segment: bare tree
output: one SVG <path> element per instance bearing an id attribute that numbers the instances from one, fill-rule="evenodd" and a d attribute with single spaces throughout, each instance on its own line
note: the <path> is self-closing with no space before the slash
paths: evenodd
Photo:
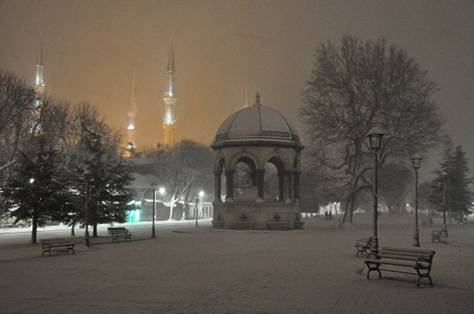
<path id="1" fill-rule="evenodd" d="M 12 73 L 0 70 L 0 161 L 10 164 L 14 159 L 19 148 L 26 148 L 31 140 L 32 126 L 36 123 L 34 114 L 35 110 L 34 104 L 37 98 L 37 96 L 33 88 L 17 77 Z"/>
<path id="2" fill-rule="evenodd" d="M 182 198 L 186 204 L 197 194 L 195 188 L 207 188 L 210 193 L 212 188 L 212 172 L 213 154 L 209 147 L 190 140 L 183 140 L 174 146 L 166 150 L 159 149 L 147 153 L 146 159 L 153 159 L 153 163 L 149 163 L 145 166 L 137 166 L 136 171 L 140 173 L 154 173 L 160 180 L 159 184 L 165 186 L 170 200 L 170 207 L 169 220 L 175 219 L 175 208 L 178 201 Z"/>
<path id="3" fill-rule="evenodd" d="M 344 36 L 339 47 L 329 42 L 323 44 L 316 50 L 314 67 L 304 95 L 304 105 L 301 110 L 302 118 L 306 125 L 313 159 L 328 169 L 333 177 L 337 178 L 343 191 L 344 222 L 352 223 L 352 213 L 356 205 L 358 194 L 371 187 L 372 154 L 367 146 L 367 135 L 375 128 L 381 128 L 386 134 L 379 162 L 382 164 L 389 159 L 401 158 L 416 152 L 424 152 L 437 143 L 441 120 L 432 96 L 436 90 L 434 83 L 412 58 L 408 56 L 405 50 L 395 46 L 386 44 L 385 40 L 365 41 L 349 36 Z"/>
<path id="4" fill-rule="evenodd" d="M 129 169 L 119 154 L 120 135 L 109 128 L 95 108 L 86 102 L 77 107 L 73 115 L 73 123 L 74 127 L 71 151 L 71 159 L 66 167 L 75 179 L 71 181 L 72 185 L 88 202 L 88 224 L 93 225 L 93 236 L 97 237 L 97 224 L 116 221 L 123 222 L 125 218 L 125 210 L 130 199 L 130 194 L 125 188 L 131 179 Z M 82 209 L 76 209 L 76 213 L 72 218 L 64 217 L 73 227 L 77 220 L 85 222 L 85 213 Z"/>
<path id="5" fill-rule="evenodd" d="M 68 194 L 65 181 L 60 170 L 62 155 L 57 149 L 62 135 L 57 131 L 59 126 L 64 126 L 64 118 L 67 122 L 67 110 L 64 106 L 55 104 L 51 99 L 45 99 L 38 108 L 38 116 L 34 123 L 38 129 L 31 132 L 31 140 L 24 150 L 20 149 L 16 155 L 18 162 L 14 167 L 12 172 L 1 191 L 1 195 L 4 200 L 1 208 L 10 216 L 15 218 L 15 223 L 21 220 L 30 220 L 32 225 L 32 234 L 31 239 L 32 243 L 36 243 L 37 227 L 43 225 L 62 209 Z"/>

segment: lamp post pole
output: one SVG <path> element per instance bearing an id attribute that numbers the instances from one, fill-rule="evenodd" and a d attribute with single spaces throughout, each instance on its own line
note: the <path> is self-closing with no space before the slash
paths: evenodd
<path id="1" fill-rule="evenodd" d="M 195 227 L 198 228 L 198 209 L 199 199 L 197 196 L 195 199 Z"/>
<path id="2" fill-rule="evenodd" d="M 441 191 L 443 215 L 443 229 L 445 233 L 446 237 L 448 237 L 448 234 L 446 220 L 446 211 L 447 207 L 445 195 L 446 190 L 447 190 L 445 182 L 442 181 L 441 184 Z"/>
<path id="3" fill-rule="evenodd" d="M 88 200 L 89 196 L 88 189 L 88 179 L 86 174 L 85 176 L 85 218 L 85 243 L 87 247 L 90 247 L 90 243 L 88 225 Z"/>
<path id="4" fill-rule="evenodd" d="M 376 257 L 378 256 L 378 153 L 381 147 L 382 141 L 383 133 L 377 133 L 375 132 L 368 135 L 369 139 L 369 143 L 370 147 L 374 153 L 374 168 L 373 191 L 373 198 L 374 202 L 373 209 L 373 238 L 370 250 L 371 250 L 371 256 Z"/>
<path id="5" fill-rule="evenodd" d="M 419 247 L 420 246 L 419 235 L 418 216 L 418 169 L 415 169 L 415 224 L 414 241 L 414 245 L 415 247 Z"/>
<path id="6" fill-rule="evenodd" d="M 416 155 L 411 158 L 412 162 L 412 165 L 415 171 L 415 227 L 414 234 L 413 238 L 414 238 L 413 246 L 418 247 L 420 246 L 419 234 L 418 213 L 418 171 L 420 167 L 422 158 Z"/>
<path id="7" fill-rule="evenodd" d="M 443 208 L 442 207 L 443 213 L 443 227 L 446 228 L 446 211 L 445 194 L 445 186 L 444 182 L 441 182 L 441 195 L 442 199 L 441 203 Z"/>
<path id="8" fill-rule="evenodd" d="M 378 151 L 374 151 L 374 167 L 373 200 L 374 201 L 373 206 L 373 239 L 372 243 L 371 252 L 374 256 L 377 256 L 378 252 Z"/>
<path id="9" fill-rule="evenodd" d="M 155 223 L 155 219 L 156 201 L 156 184 L 152 184 L 151 187 L 152 187 L 153 195 L 153 202 L 152 219 L 152 232 L 151 236 L 152 238 L 156 238 Z"/>

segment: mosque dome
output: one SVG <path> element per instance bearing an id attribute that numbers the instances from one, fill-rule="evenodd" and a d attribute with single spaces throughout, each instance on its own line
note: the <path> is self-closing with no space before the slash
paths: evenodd
<path id="1" fill-rule="evenodd" d="M 259 94 L 257 94 L 255 104 L 233 113 L 225 119 L 218 129 L 212 146 L 214 149 L 223 146 L 227 146 L 251 144 L 266 144 L 302 147 L 297 130 L 288 119 L 276 110 L 261 104 Z"/>

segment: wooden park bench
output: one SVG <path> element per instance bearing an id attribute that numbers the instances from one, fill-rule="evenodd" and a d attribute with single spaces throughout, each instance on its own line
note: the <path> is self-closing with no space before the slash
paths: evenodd
<path id="1" fill-rule="evenodd" d="M 42 247 L 42 256 L 44 256 L 45 252 L 48 252 L 50 257 L 52 255 L 51 251 L 54 249 L 59 248 L 63 248 L 66 250 L 66 254 L 68 254 L 70 250 L 75 254 L 75 250 L 74 249 L 75 243 L 69 239 L 44 239 L 40 240 Z"/>
<path id="2" fill-rule="evenodd" d="M 436 241 L 441 242 L 443 233 L 446 238 L 448 237 L 447 229 L 446 225 L 443 225 L 441 228 L 432 230 L 431 234 L 432 238 L 432 242 Z"/>
<path id="3" fill-rule="evenodd" d="M 433 286 L 432 280 L 430 274 L 433 259 L 435 252 L 434 250 L 429 250 L 410 248 L 401 248 L 385 247 L 380 250 L 376 258 L 369 258 L 364 261 L 368 268 L 367 279 L 370 279 L 370 273 L 374 271 L 378 272 L 380 280 L 382 277 L 381 271 L 401 273 L 418 276 L 415 284 L 420 287 L 420 282 L 422 278 L 428 278 L 430 285 Z"/>
<path id="4" fill-rule="evenodd" d="M 119 241 L 120 239 L 131 240 L 131 238 L 132 234 L 124 227 L 108 227 L 108 232 L 111 236 L 112 237 L 112 241 Z"/>
<path id="5" fill-rule="evenodd" d="M 372 237 L 367 237 L 369 238 L 362 238 L 356 241 L 354 245 L 357 251 L 356 252 L 356 257 L 358 257 L 361 255 L 368 256 L 370 252 L 370 248 L 372 244 Z"/>

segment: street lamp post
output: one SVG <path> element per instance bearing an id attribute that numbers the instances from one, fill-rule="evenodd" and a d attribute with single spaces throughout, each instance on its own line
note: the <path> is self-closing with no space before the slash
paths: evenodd
<path id="1" fill-rule="evenodd" d="M 416 247 L 420 246 L 419 236 L 418 215 L 418 171 L 421 165 L 421 163 L 422 157 L 416 155 L 411 158 L 413 169 L 414 167 L 415 173 L 415 223 L 414 240 L 414 244 L 412 244 Z"/>
<path id="2" fill-rule="evenodd" d="M 373 239 L 370 250 L 372 256 L 377 257 L 378 255 L 378 232 L 377 228 L 378 228 L 377 224 L 378 216 L 378 153 L 381 148 L 382 144 L 382 138 L 384 134 L 382 133 L 377 133 L 375 132 L 368 135 L 369 139 L 369 145 L 374 153 L 374 168 L 373 191 L 374 206 L 373 211 Z"/>
<path id="3" fill-rule="evenodd" d="M 88 178 L 87 176 L 88 174 L 85 170 L 84 174 L 85 182 L 85 226 L 85 243 L 87 247 L 90 247 L 90 242 L 88 226 L 88 200 L 89 196 L 88 189 Z"/>
<path id="4" fill-rule="evenodd" d="M 199 199 L 197 196 L 195 199 L 195 207 L 194 211 L 195 215 L 195 227 L 198 228 L 198 207 Z"/>
<path id="5" fill-rule="evenodd" d="M 445 182 L 441 181 L 441 193 L 442 201 L 443 219 L 443 229 L 445 232 L 447 238 L 448 236 L 446 220 L 446 200 L 445 195 L 446 187 Z"/>
<path id="6" fill-rule="evenodd" d="M 156 191 L 157 185 L 154 183 L 152 183 L 151 186 L 153 193 L 153 204 L 152 221 L 152 232 L 151 236 L 152 238 L 156 238 L 155 223 L 155 219 L 156 201 Z"/>

